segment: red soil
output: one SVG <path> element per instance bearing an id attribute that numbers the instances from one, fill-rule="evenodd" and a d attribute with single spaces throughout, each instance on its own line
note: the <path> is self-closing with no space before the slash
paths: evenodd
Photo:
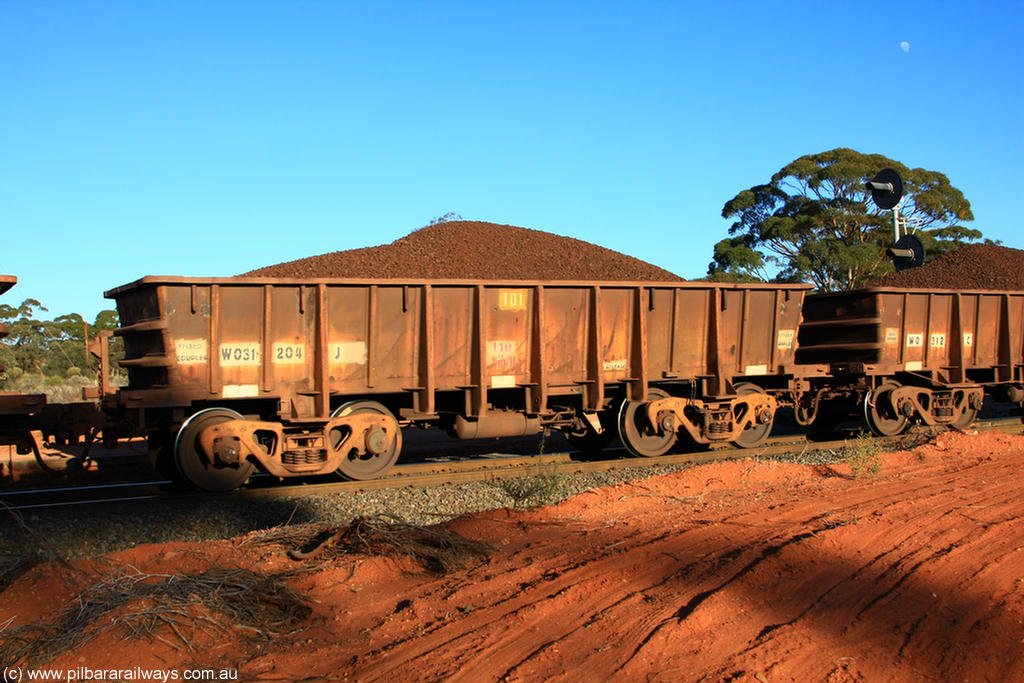
<path id="1" fill-rule="evenodd" d="M 442 576 L 407 573 L 392 560 L 356 556 L 336 559 L 290 583 L 315 601 L 307 629 L 250 651 L 237 650 L 237 634 L 199 634 L 197 651 L 172 647 L 174 636 L 129 644 L 111 631 L 48 664 L 49 668 L 153 666 L 168 668 L 237 667 L 242 680 L 277 681 L 623 681 L 845 682 L 1024 681 L 1024 436 L 947 434 L 912 452 L 887 454 L 879 476 L 851 478 L 849 466 L 819 467 L 745 461 L 707 465 L 676 474 L 588 492 L 556 505 L 524 511 L 501 510 L 457 519 L 444 527 L 494 546 L 494 555 L 477 567 Z M 0 619 L 22 624 L 49 618 L 84 585 L 112 569 L 101 561 L 77 563 L 87 574 L 47 565 L 22 577 L 3 594 Z M 225 562 L 270 572 L 290 565 L 280 552 L 262 555 L 234 540 L 196 546 L 144 546 L 109 557 L 105 562 L 131 565 L 148 572 L 197 570 Z"/>

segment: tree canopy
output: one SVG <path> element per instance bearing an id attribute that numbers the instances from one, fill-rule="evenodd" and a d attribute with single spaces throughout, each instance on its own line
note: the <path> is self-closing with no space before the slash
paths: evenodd
<path id="1" fill-rule="evenodd" d="M 8 334 L 0 342 L 0 365 L 5 369 L 0 375 L 0 385 L 4 385 L 4 390 L 38 390 L 44 385 L 55 385 L 71 377 L 91 378 L 96 373 L 97 363 L 86 351 L 86 343 L 102 330 L 115 330 L 118 325 L 117 312 L 110 310 L 100 311 L 92 325 L 87 325 L 81 315 L 75 313 L 58 316 L 51 321 L 39 314 L 48 311 L 37 299 L 25 299 L 18 307 L 0 303 L 0 321 L 8 330 Z M 117 370 L 116 360 L 123 355 L 123 341 L 115 337 L 111 342 L 110 355 L 111 367 Z"/>
<path id="2" fill-rule="evenodd" d="M 924 244 L 929 259 L 969 242 L 983 239 L 981 232 L 961 225 L 974 219 L 969 202 L 944 174 L 919 168 L 911 169 L 899 162 L 877 154 L 863 154 L 851 149 L 841 148 L 800 157 L 772 175 L 770 182 L 743 190 L 723 206 L 722 217 L 736 219 L 729 230 L 730 236 L 714 246 L 714 261 L 709 265 L 708 278 L 714 280 L 795 282 L 810 281 L 823 291 L 855 289 L 894 268 L 884 253 L 894 240 L 892 212 L 875 207 L 864 184 L 885 168 L 893 168 L 903 177 L 904 197 L 898 209 Z"/>

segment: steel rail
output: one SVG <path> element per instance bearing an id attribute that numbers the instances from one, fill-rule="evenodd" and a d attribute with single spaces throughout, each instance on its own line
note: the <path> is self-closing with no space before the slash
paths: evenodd
<path id="1" fill-rule="evenodd" d="M 710 462 L 778 455 L 795 452 L 836 451 L 850 446 L 850 438 L 816 442 L 808 440 L 803 434 L 768 439 L 770 444 L 758 449 L 725 447 L 702 451 L 671 454 L 654 457 L 630 457 L 587 461 L 573 460 L 570 451 L 543 455 L 507 456 L 485 460 L 470 460 L 448 469 L 429 463 L 397 467 L 387 476 L 367 481 L 351 481 L 297 485 L 289 484 L 264 488 L 244 489 L 231 493 L 235 495 L 278 496 L 311 496 L 339 492 L 356 492 L 398 487 L 426 488 L 441 485 L 477 481 L 499 480 L 535 476 L 621 470 L 678 465 L 696 465 Z M 1024 425 L 1019 418 L 1008 420 L 974 423 L 970 431 L 987 431 L 1024 435 Z M 916 435 L 912 431 L 893 437 L 871 437 L 872 442 L 898 446 Z M 920 433 L 931 438 L 940 432 L 929 431 Z M 624 447 L 604 452 L 625 452 Z"/>
<path id="2" fill-rule="evenodd" d="M 527 455 L 511 455 L 496 453 L 455 462 L 423 462 L 396 465 L 385 477 L 364 481 L 348 481 L 277 483 L 266 475 L 244 488 L 226 493 L 184 492 L 171 490 L 169 480 L 13 491 L 0 492 L 0 501 L 9 510 L 25 510 L 172 498 L 195 500 L 240 497 L 270 498 L 301 497 L 369 491 L 391 488 L 425 488 L 479 481 L 497 481 L 524 477 L 624 470 L 652 467 L 704 464 L 710 462 L 781 455 L 798 452 L 838 451 L 851 446 L 851 437 L 826 441 L 812 441 L 802 434 L 772 437 L 764 447 L 755 449 L 723 447 L 701 451 L 671 454 L 655 457 L 625 457 L 595 460 L 573 460 L 574 451 Z M 1024 434 L 1024 424 L 1019 417 L 974 423 L 969 431 Z M 917 437 L 931 438 L 943 432 L 923 428 L 892 437 L 870 437 L 874 443 L 898 447 Z M 622 447 L 605 450 L 606 455 L 627 452 Z M 124 490 L 124 496 L 110 495 L 113 490 Z"/>

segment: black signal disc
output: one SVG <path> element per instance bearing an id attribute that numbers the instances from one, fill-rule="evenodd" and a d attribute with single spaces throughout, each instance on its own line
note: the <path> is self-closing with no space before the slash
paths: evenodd
<path id="1" fill-rule="evenodd" d="M 893 261 L 896 270 L 901 271 L 910 268 L 918 267 L 923 264 L 925 256 L 924 245 L 916 235 L 908 234 L 901 237 L 894 245 L 893 252 L 909 251 L 914 254 L 911 256 L 894 256 Z"/>
<path id="2" fill-rule="evenodd" d="M 889 189 L 879 189 L 869 185 L 873 201 L 880 208 L 886 210 L 894 208 L 899 202 L 903 194 L 903 185 L 901 177 L 895 170 L 886 168 L 879 172 L 872 181 L 874 183 L 881 183 L 889 185 Z"/>

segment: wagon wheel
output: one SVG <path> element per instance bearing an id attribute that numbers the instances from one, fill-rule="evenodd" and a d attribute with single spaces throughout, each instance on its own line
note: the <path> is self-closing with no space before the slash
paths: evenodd
<path id="1" fill-rule="evenodd" d="M 909 423 L 909 418 L 901 413 L 898 406 L 892 402 L 892 392 L 900 388 L 899 384 L 891 380 L 885 380 L 865 395 L 864 404 L 864 412 L 865 418 L 872 432 L 880 436 L 894 436 L 904 431 Z"/>
<path id="2" fill-rule="evenodd" d="M 665 391 L 655 388 L 650 388 L 646 401 L 624 401 L 619 409 L 618 422 L 619 435 L 625 447 L 635 455 L 646 457 L 660 456 L 668 452 L 678 439 L 675 431 L 666 431 L 650 424 L 643 408 L 646 402 L 668 397 Z"/>
<path id="3" fill-rule="evenodd" d="M 967 392 L 956 392 L 955 395 L 959 397 L 954 406 L 954 417 L 949 426 L 954 429 L 961 430 L 965 429 L 973 423 L 977 416 L 979 409 L 972 406 L 971 401 L 971 395 Z"/>
<path id="4" fill-rule="evenodd" d="M 336 471 L 342 478 L 350 480 L 367 480 L 379 477 L 389 470 L 398 459 L 402 445 L 402 435 L 400 427 L 388 447 L 381 445 L 388 435 L 382 430 L 374 430 L 365 435 L 364 454 L 359 454 L 354 447 L 347 454 Z M 332 418 L 361 413 L 373 413 L 394 418 L 393 414 L 379 402 L 360 400 L 344 404 L 332 413 Z M 332 434 L 333 445 L 336 449 L 341 439 L 341 434 Z"/>
<path id="5" fill-rule="evenodd" d="M 767 421 L 762 423 L 757 416 L 749 423 L 740 435 L 732 444 L 740 448 L 756 448 L 765 443 L 771 432 L 774 420 L 774 412 L 766 416 Z M 765 394 L 764 390 L 759 386 L 748 383 L 742 383 L 735 386 L 737 395 L 742 396 L 754 394 Z M 745 417 L 741 415 L 737 417 Z"/>
<path id="6" fill-rule="evenodd" d="M 207 427 L 237 419 L 244 419 L 239 413 L 225 408 L 210 408 L 199 411 L 187 419 L 178 432 L 174 445 L 174 458 L 178 473 L 188 484 L 197 489 L 208 491 L 226 491 L 236 489 L 245 483 L 254 471 L 253 464 L 244 460 L 235 465 L 224 465 L 216 463 L 212 454 L 203 453 L 198 443 L 198 435 Z"/>

